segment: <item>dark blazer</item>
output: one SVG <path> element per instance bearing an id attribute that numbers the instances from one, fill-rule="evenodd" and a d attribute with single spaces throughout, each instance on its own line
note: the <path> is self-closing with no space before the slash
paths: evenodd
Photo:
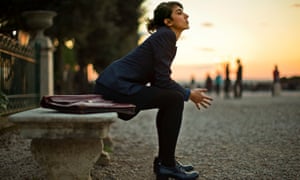
<path id="1" fill-rule="evenodd" d="M 125 95 L 131 95 L 138 92 L 144 86 L 149 83 L 153 86 L 165 89 L 171 89 L 176 90 L 183 94 L 185 100 L 188 100 L 190 92 L 190 90 L 182 87 L 178 83 L 171 79 L 171 64 L 176 54 L 177 47 L 176 46 L 176 36 L 174 32 L 170 29 L 166 27 L 161 27 L 148 38 L 140 45 L 128 54 L 119 60 L 115 61 L 111 64 L 101 73 L 96 82 L 103 85 L 108 88 Z"/>

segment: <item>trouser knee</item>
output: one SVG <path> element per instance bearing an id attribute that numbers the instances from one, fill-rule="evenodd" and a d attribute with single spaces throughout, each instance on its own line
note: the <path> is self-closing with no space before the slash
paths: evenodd
<path id="1" fill-rule="evenodd" d="M 167 95 L 165 95 L 164 99 L 167 104 L 167 106 L 172 106 L 182 109 L 184 104 L 184 98 L 182 94 L 176 91 L 169 91 Z"/>

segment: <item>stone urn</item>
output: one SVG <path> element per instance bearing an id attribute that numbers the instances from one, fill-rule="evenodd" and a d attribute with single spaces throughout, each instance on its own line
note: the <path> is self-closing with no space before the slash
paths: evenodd
<path id="1" fill-rule="evenodd" d="M 46 29 L 52 26 L 53 22 L 53 18 L 57 15 L 57 13 L 53 11 L 37 10 L 35 11 L 26 11 L 22 13 L 22 15 L 25 19 L 25 21 L 28 26 L 28 28 L 33 32 L 38 34 L 36 35 L 43 35 L 45 29 Z"/>

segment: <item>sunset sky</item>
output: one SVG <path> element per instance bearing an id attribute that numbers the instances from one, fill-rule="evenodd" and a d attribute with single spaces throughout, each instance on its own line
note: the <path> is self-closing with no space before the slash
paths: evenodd
<path id="1" fill-rule="evenodd" d="M 300 76 L 300 0 L 182 0 L 184 11 L 189 15 L 190 29 L 183 32 L 181 39 L 177 43 L 178 48 L 176 57 L 173 64 L 173 75 L 174 79 L 183 80 L 188 80 L 193 74 L 197 80 L 204 79 L 208 72 L 213 78 L 218 70 L 223 74 L 225 62 L 229 62 L 231 69 L 231 78 L 235 79 L 236 61 L 237 57 L 241 59 L 244 69 L 244 78 L 250 80 L 271 80 L 274 67 L 276 63 L 279 68 L 281 76 L 286 76 L 288 77 L 296 75 Z M 144 6 L 148 11 L 146 17 L 153 17 L 152 13 L 155 8 L 162 0 L 146 0 Z M 145 25 L 142 25 L 142 31 L 145 31 Z"/>

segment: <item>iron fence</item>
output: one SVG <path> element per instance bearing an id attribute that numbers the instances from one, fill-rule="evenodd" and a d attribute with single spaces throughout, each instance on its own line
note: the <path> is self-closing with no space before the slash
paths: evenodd
<path id="1" fill-rule="evenodd" d="M 29 47 L 20 45 L 17 41 L 11 38 L 4 35 L 0 34 L 0 89 L 1 87 L 0 96 L 0 116 L 1 116 L 33 108 L 38 106 L 39 98 L 39 67 L 37 59 L 33 49 Z"/>

